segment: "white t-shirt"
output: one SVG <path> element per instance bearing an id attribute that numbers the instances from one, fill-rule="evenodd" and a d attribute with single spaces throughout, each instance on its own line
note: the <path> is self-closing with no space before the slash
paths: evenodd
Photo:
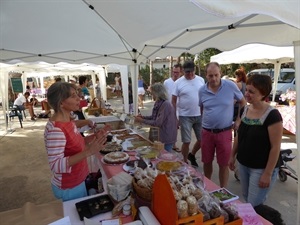
<path id="1" fill-rule="evenodd" d="M 199 97 L 199 90 L 205 83 L 204 79 L 200 76 L 196 75 L 194 79 L 190 80 L 188 80 L 183 76 L 179 78 L 179 79 L 175 81 L 175 86 L 174 90 L 171 94 L 177 96 L 177 109 L 180 117 L 181 116 L 200 116 Z"/>
<path id="2" fill-rule="evenodd" d="M 163 84 L 164 84 L 165 87 L 167 91 L 170 103 L 171 101 L 172 103 L 172 92 L 174 91 L 175 85 L 175 81 L 172 81 L 174 80 L 170 77 L 171 78 L 166 79 Z"/>
<path id="3" fill-rule="evenodd" d="M 26 100 L 25 96 L 21 95 L 14 101 L 14 105 L 18 105 L 19 106 L 24 104 L 25 102 L 26 104 Z"/>

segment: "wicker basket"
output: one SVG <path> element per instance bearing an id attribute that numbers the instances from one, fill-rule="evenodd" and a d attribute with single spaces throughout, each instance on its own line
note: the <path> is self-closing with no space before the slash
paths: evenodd
<path id="1" fill-rule="evenodd" d="M 133 189 L 136 194 L 141 198 L 147 201 L 151 202 L 152 200 L 152 190 L 151 190 L 147 188 L 141 187 L 136 183 L 136 179 L 134 179 L 136 178 L 132 179 Z"/>
<path id="2" fill-rule="evenodd" d="M 89 107 L 88 108 L 88 115 L 94 115 L 97 111 L 100 115 L 102 112 L 101 108 L 99 105 L 98 107 L 96 101 L 97 99 L 98 98 L 94 98 L 91 103 Z"/>

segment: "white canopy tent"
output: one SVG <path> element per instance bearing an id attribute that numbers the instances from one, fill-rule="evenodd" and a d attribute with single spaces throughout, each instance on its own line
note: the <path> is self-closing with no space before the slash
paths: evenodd
<path id="1" fill-rule="evenodd" d="M 277 86 L 278 78 L 280 74 L 280 68 L 282 63 L 293 62 L 294 60 L 294 50 L 292 46 L 288 47 L 277 47 L 268 45 L 258 44 L 248 44 L 235 49 L 230 51 L 225 51 L 219 54 L 212 56 L 211 59 L 212 62 L 217 62 L 220 64 L 243 63 L 268 63 L 274 64 L 274 73 L 273 102 L 275 99 L 275 90 L 277 90 Z"/>
<path id="2" fill-rule="evenodd" d="M 118 72 L 121 74 L 122 82 L 124 86 L 128 85 L 128 75 L 127 66 L 114 64 L 109 64 L 104 66 L 91 64 L 87 63 L 77 64 L 64 63 L 62 62 L 54 64 L 50 64 L 45 62 L 23 62 L 18 60 L 14 60 L 9 63 L 13 64 L 6 64 L 0 63 L 0 64 L 7 72 L 12 71 L 18 73 L 22 73 L 23 86 L 23 90 L 25 90 L 26 82 L 26 77 L 36 77 L 40 79 L 42 93 L 46 93 L 43 84 L 44 77 L 59 76 L 64 76 L 67 81 L 69 76 L 79 76 L 85 74 L 91 75 L 93 84 L 97 83 L 96 82 L 96 76 L 98 77 L 100 84 L 102 92 L 103 99 L 107 101 L 106 90 L 106 77 L 108 73 L 113 72 Z M 124 94 L 124 103 L 128 102 L 128 96 Z M 128 105 L 129 104 L 125 104 L 125 112 L 128 113 L 129 112 Z M 4 92 L 3 96 L 7 96 L 7 88 Z M 124 90 L 126 94 L 128 91 L 127 86 Z M 95 89 L 94 90 L 94 96 L 96 96 Z"/>
<path id="3" fill-rule="evenodd" d="M 104 65 L 110 63 L 129 65 L 129 69 L 132 76 L 134 97 L 136 95 L 138 64 L 146 59 L 153 59 L 157 56 L 164 57 L 169 55 L 177 56 L 186 51 L 193 54 L 198 53 L 207 48 L 214 47 L 223 51 L 232 49 L 245 44 L 254 43 L 260 43 L 278 46 L 294 46 L 294 50 L 296 69 L 296 76 L 300 76 L 300 71 L 298 67 L 300 60 L 300 0 L 270 1 L 264 0 L 260 1 L 252 0 L 239 1 L 233 0 L 204 0 L 152 1 L 146 0 L 134 1 L 114 0 L 110 1 L 98 0 L 92 0 L 52 1 L 0 0 L 0 62 L 6 63 L 14 59 L 30 62 L 44 61 L 50 63 L 66 62 L 73 63 L 91 63 Z M 0 74 L 1 88 L 7 79 L 5 66 L 1 66 Z M 297 112 L 300 108 L 300 92 L 297 92 Z M 297 129 L 297 143 L 300 143 L 300 133 Z M 300 126 L 300 121 L 297 117 L 297 126 Z M 300 91 L 300 81 L 296 87 Z M 298 213 L 298 223 L 300 223 L 300 218 Z M 298 167 L 300 172 L 300 158 Z M 298 208 L 300 203 L 299 197 Z"/>

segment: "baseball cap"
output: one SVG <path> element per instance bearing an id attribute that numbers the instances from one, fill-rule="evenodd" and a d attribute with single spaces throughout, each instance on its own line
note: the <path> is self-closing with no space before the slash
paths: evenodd
<path id="1" fill-rule="evenodd" d="M 183 64 L 183 68 L 184 72 L 189 72 L 194 71 L 195 65 L 193 61 L 187 61 Z"/>

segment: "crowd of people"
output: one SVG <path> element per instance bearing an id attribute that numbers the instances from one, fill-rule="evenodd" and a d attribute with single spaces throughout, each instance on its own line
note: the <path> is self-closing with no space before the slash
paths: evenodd
<path id="1" fill-rule="evenodd" d="M 150 89 L 154 102 L 151 115 L 135 115 L 135 121 L 159 128 L 159 139 L 163 144 L 166 151 L 177 150 L 181 152 L 183 161 L 196 167 L 200 165 L 195 156 L 199 152 L 205 176 L 210 179 L 213 171 L 213 162 L 215 158 L 218 165 L 219 183 L 222 188 L 227 186 L 229 175 L 229 169 L 234 170 L 238 167 L 243 196 L 247 202 L 251 203 L 254 207 L 263 204 L 274 183 L 279 168 L 279 155 L 282 131 L 282 119 L 279 111 L 264 100 L 272 90 L 271 77 L 253 74 L 247 81 L 244 69 L 235 70 L 236 82 L 221 78 L 221 69 L 218 63 L 212 62 L 207 64 L 205 70 L 206 82 L 201 76 L 195 75 L 195 63 L 187 60 L 183 65 L 177 64 L 172 67 L 172 76 L 163 83 L 151 84 Z M 106 137 L 109 127 L 100 130 L 95 134 L 85 137 L 81 135 L 76 127 L 81 126 L 74 121 L 74 112 L 80 110 L 80 103 L 87 80 L 79 77 L 79 86 L 65 82 L 56 82 L 48 89 L 47 98 L 49 104 L 55 112 L 48 122 L 45 131 L 45 141 L 50 167 L 53 173 L 52 188 L 55 196 L 64 200 L 68 200 L 88 195 L 84 186 L 84 180 L 88 173 L 86 162 L 86 158 L 96 153 L 105 146 Z M 176 146 L 178 129 L 180 129 L 182 145 L 180 151 Z M 195 134 L 196 141 L 192 144 L 192 130 Z M 140 89 L 143 84 L 141 76 L 138 83 Z M 94 123 L 88 123 L 92 128 Z M 130 87 L 130 95 L 132 91 Z"/>
<path id="2" fill-rule="evenodd" d="M 195 156 L 197 152 L 201 149 L 200 155 L 205 176 L 210 179 L 213 172 L 213 162 L 215 157 L 219 168 L 219 183 L 221 187 L 227 187 L 229 176 L 229 169 L 234 170 L 238 167 L 244 199 L 255 207 L 263 204 L 275 181 L 279 165 L 279 155 L 282 131 L 282 120 L 280 112 L 264 100 L 270 94 L 272 87 L 270 76 L 254 75 L 247 80 L 244 68 L 237 69 L 234 74 L 236 78 L 234 82 L 228 79 L 221 79 L 221 69 L 219 64 L 215 62 L 207 63 L 205 70 L 206 83 L 203 78 L 195 74 L 195 66 L 193 61 L 187 61 L 183 65 L 177 64 L 172 67 L 172 76 L 164 81 L 164 85 L 157 83 L 153 84 L 150 89 L 155 101 L 151 116 L 139 115 L 135 117 L 136 122 L 140 122 L 161 128 L 159 135 L 167 151 L 176 150 L 177 129 L 180 129 L 182 145 L 181 150 L 183 161 L 197 167 L 199 166 Z M 190 150 L 192 129 L 195 133 L 196 141 Z M 168 133 L 168 139 L 165 138 Z"/>

